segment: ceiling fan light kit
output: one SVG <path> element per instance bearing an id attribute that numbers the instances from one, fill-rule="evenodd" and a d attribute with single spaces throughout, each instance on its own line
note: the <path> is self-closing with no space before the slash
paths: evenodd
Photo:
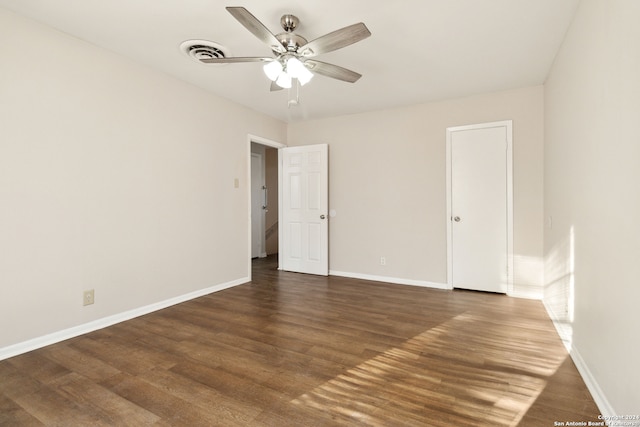
<path id="1" fill-rule="evenodd" d="M 296 79 L 303 86 L 309 82 L 313 77 L 313 74 L 298 58 L 291 56 L 288 59 L 278 58 L 266 64 L 263 68 L 265 74 L 271 81 L 275 81 L 281 88 L 290 88 L 292 79 Z"/>
<path id="2" fill-rule="evenodd" d="M 364 23 L 357 23 L 332 32 L 308 42 L 304 37 L 293 32 L 300 21 L 295 15 L 287 14 L 282 16 L 280 23 L 285 32 L 274 35 L 253 15 L 246 9 L 242 7 L 227 7 L 226 10 L 251 33 L 270 47 L 275 57 L 271 58 L 263 57 L 233 57 L 209 55 L 201 55 L 195 58 L 203 63 L 214 64 L 249 62 L 267 62 L 263 68 L 264 73 L 272 82 L 271 91 L 292 87 L 292 81 L 296 81 L 295 85 L 305 85 L 312 79 L 315 73 L 346 82 L 354 83 L 362 76 L 355 72 L 339 66 L 315 60 L 310 58 L 348 46 L 364 39 L 372 35 Z"/>
<path id="3" fill-rule="evenodd" d="M 272 81 L 276 81 L 280 75 L 283 71 L 283 67 L 278 60 L 267 63 L 263 68 L 264 72 L 268 78 Z"/>
<path id="4" fill-rule="evenodd" d="M 284 88 L 291 88 L 292 84 L 292 78 L 286 72 L 282 72 L 277 78 L 276 83 L 279 87 Z"/>
<path id="5" fill-rule="evenodd" d="M 313 78 L 313 74 L 298 58 L 292 57 L 287 60 L 287 65 L 286 67 L 287 71 L 292 77 L 297 79 L 300 83 L 303 86 L 309 82 Z"/>

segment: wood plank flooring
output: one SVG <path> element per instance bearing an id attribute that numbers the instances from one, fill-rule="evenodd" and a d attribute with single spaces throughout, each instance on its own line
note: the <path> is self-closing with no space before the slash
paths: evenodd
<path id="1" fill-rule="evenodd" d="M 345 425 L 391 426 L 554 426 L 554 422 L 597 420 L 598 410 L 540 302 L 469 291 L 446 291 L 333 277 L 318 277 L 277 271 L 274 257 L 254 262 L 253 282 L 200 298 L 76 338 L 0 362 L 0 425 L 121 426 L 322 426 Z"/>

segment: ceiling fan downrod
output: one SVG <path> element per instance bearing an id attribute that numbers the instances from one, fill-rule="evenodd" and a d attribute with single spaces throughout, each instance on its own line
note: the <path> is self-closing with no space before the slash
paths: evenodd
<path id="1" fill-rule="evenodd" d="M 280 22 L 282 27 L 285 31 L 289 33 L 293 32 L 299 23 L 299 19 L 294 15 L 290 14 L 286 14 L 281 17 L 281 18 Z"/>

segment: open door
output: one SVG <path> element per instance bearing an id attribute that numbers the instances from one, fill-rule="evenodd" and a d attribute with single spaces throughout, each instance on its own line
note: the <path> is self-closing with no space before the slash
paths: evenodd
<path id="1" fill-rule="evenodd" d="M 281 158 L 280 164 L 282 191 L 281 189 L 280 264 L 281 270 L 328 276 L 328 144 L 282 148 L 279 151 Z"/>

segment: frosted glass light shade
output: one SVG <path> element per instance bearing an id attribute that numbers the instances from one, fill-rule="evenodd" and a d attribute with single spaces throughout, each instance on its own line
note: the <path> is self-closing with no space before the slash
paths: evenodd
<path id="1" fill-rule="evenodd" d="M 294 57 L 287 60 L 287 71 L 290 76 L 294 78 L 298 79 L 301 85 L 304 85 L 310 81 L 314 74 L 306 68 L 306 67 L 301 61 Z"/>
<path id="2" fill-rule="evenodd" d="M 266 64 L 263 68 L 263 70 L 266 75 L 270 80 L 275 81 L 277 80 L 281 73 L 283 69 L 281 64 L 276 60 L 275 60 Z"/>
<path id="3" fill-rule="evenodd" d="M 290 76 L 285 72 L 281 72 L 276 81 L 276 84 L 281 87 L 286 89 L 291 88 L 292 84 L 292 80 Z"/>

